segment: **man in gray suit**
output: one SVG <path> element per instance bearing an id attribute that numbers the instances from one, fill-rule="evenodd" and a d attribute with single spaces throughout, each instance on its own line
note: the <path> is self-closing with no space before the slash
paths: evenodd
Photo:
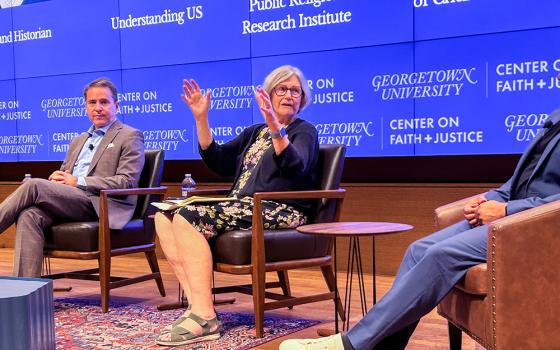
<path id="1" fill-rule="evenodd" d="M 136 187 L 144 164 L 144 149 L 143 136 L 141 132 L 123 124 L 116 117 L 118 107 L 117 92 L 113 83 L 108 78 L 100 78 L 87 85 L 84 90 L 87 114 L 93 125 L 86 132 L 72 140 L 60 170 L 55 171 L 46 179 L 34 178 L 26 181 L 0 204 L 0 233 L 4 231 L 12 224 L 16 222 L 16 238 L 14 264 L 14 276 L 35 277 L 40 276 L 44 242 L 44 230 L 56 223 L 67 221 L 93 221 L 98 220 L 100 190 L 108 189 Z M 109 226 L 114 229 L 120 229 L 129 221 L 133 214 L 137 196 L 109 197 Z"/>
<path id="2" fill-rule="evenodd" d="M 468 268 L 486 261 L 488 224 L 501 218 L 560 199 L 560 109 L 551 114 L 539 132 L 521 157 L 511 178 L 499 188 L 471 200 L 463 209 L 465 220 L 416 241 L 409 246 L 391 288 L 379 302 L 345 335 L 336 335 L 319 339 L 293 339 L 285 341 L 280 345 L 280 350 L 316 349 L 347 350 L 359 349 L 390 350 L 404 349 L 420 318 L 432 310 L 439 302 L 465 274 Z"/>

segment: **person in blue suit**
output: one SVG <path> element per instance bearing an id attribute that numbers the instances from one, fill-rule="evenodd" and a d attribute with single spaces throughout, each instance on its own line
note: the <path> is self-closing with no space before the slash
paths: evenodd
<path id="1" fill-rule="evenodd" d="M 391 288 L 381 300 L 352 328 L 345 335 L 337 334 L 329 337 L 316 339 L 293 339 L 285 341 L 280 345 L 280 350 L 315 349 L 350 349 L 385 350 L 404 349 L 421 317 L 431 311 L 472 266 L 486 262 L 487 225 L 495 220 L 560 199 L 560 110 L 556 110 L 549 117 L 521 157 L 511 178 L 498 189 L 492 190 L 471 200 L 463 209 L 465 220 L 416 241 L 409 246 Z"/>

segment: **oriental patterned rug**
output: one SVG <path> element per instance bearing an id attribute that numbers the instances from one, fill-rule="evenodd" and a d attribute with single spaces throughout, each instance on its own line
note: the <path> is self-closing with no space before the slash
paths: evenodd
<path id="1" fill-rule="evenodd" d="M 108 313 L 102 313 L 98 302 L 89 300 L 72 298 L 55 299 L 56 349 L 82 350 L 105 349 L 127 350 L 148 349 L 194 349 L 198 350 L 207 349 L 248 349 L 269 341 L 317 324 L 319 321 L 265 316 L 264 338 L 257 338 L 254 334 L 254 314 L 244 313 L 218 312 L 222 328 L 221 338 L 215 341 L 197 343 L 186 346 L 172 348 L 155 345 L 155 340 L 164 326 L 171 323 L 182 314 L 184 310 L 159 311 L 153 306 L 137 304 L 111 304 Z"/>

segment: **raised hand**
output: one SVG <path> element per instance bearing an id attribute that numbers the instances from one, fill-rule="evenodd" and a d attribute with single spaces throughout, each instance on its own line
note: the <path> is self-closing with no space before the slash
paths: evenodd
<path id="1" fill-rule="evenodd" d="M 278 119 L 272 106 L 271 99 L 268 93 L 261 87 L 257 87 L 255 95 L 257 102 L 259 105 L 261 113 L 265 120 L 265 122 L 272 131 L 278 131 L 282 126 Z"/>
<path id="2" fill-rule="evenodd" d="M 196 121 L 202 121 L 203 119 L 207 119 L 210 105 L 211 93 L 209 89 L 206 94 L 207 95 L 203 95 L 198 85 L 194 79 L 188 80 L 184 79 L 183 89 L 184 93 L 181 97 L 187 104 L 191 110 Z"/>

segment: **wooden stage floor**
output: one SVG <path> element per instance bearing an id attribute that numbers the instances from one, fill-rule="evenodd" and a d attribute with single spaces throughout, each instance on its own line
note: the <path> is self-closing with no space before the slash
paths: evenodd
<path id="1" fill-rule="evenodd" d="M 140 303 L 156 305 L 177 300 L 178 284 L 165 260 L 159 260 L 160 266 L 163 273 L 167 296 L 162 298 L 158 293 L 154 281 L 149 281 L 113 290 L 111 294 L 111 299 L 119 302 Z M 447 324 L 434 310 L 422 319 L 415 333 L 409 343 L 407 350 L 439 350 L 448 349 Z M 334 328 L 333 313 L 333 304 L 328 302 L 317 303 L 297 306 L 292 310 L 285 309 L 270 311 L 266 314 L 272 314 L 315 319 L 321 321 L 319 325 L 291 334 L 289 338 L 312 338 L 317 337 L 316 332 L 318 328 Z M 294 295 L 304 295 L 306 291 L 313 290 L 326 291 L 326 286 L 318 269 L 290 271 L 290 282 Z M 54 297 L 67 297 L 99 298 L 99 287 L 96 282 L 73 280 L 59 280 L 55 282 L 55 287 L 72 286 L 72 292 L 56 292 Z M 115 273 L 125 276 L 150 270 L 143 256 L 138 257 L 119 257 L 113 259 L 113 269 Z M 63 271 L 67 268 L 96 267 L 95 261 L 84 261 L 60 259 L 52 259 L 51 265 L 53 272 Z M 232 294 L 236 299 L 235 304 L 217 306 L 217 310 L 238 311 L 252 312 L 252 297 L 239 294 Z M 0 275 L 10 275 L 12 271 L 12 263 L 13 249 L 7 248 L 0 248 Z M 216 285 L 225 285 L 241 282 L 250 284 L 250 278 L 216 273 L 215 277 Z M 393 280 L 393 276 L 377 276 L 377 293 L 378 299 L 388 290 Z M 351 325 L 361 318 L 359 311 L 359 295 L 354 284 Z M 463 334 L 463 350 L 482 350 L 484 349 L 467 336 Z M 277 349 L 281 341 L 288 337 L 275 340 L 255 348 L 268 350 Z M 368 300 L 371 304 L 371 292 L 372 280 L 371 276 L 366 276 L 365 285 Z M 339 270 L 338 283 L 340 289 L 345 284 L 344 275 Z M 271 274 L 271 281 L 277 276 Z"/>

